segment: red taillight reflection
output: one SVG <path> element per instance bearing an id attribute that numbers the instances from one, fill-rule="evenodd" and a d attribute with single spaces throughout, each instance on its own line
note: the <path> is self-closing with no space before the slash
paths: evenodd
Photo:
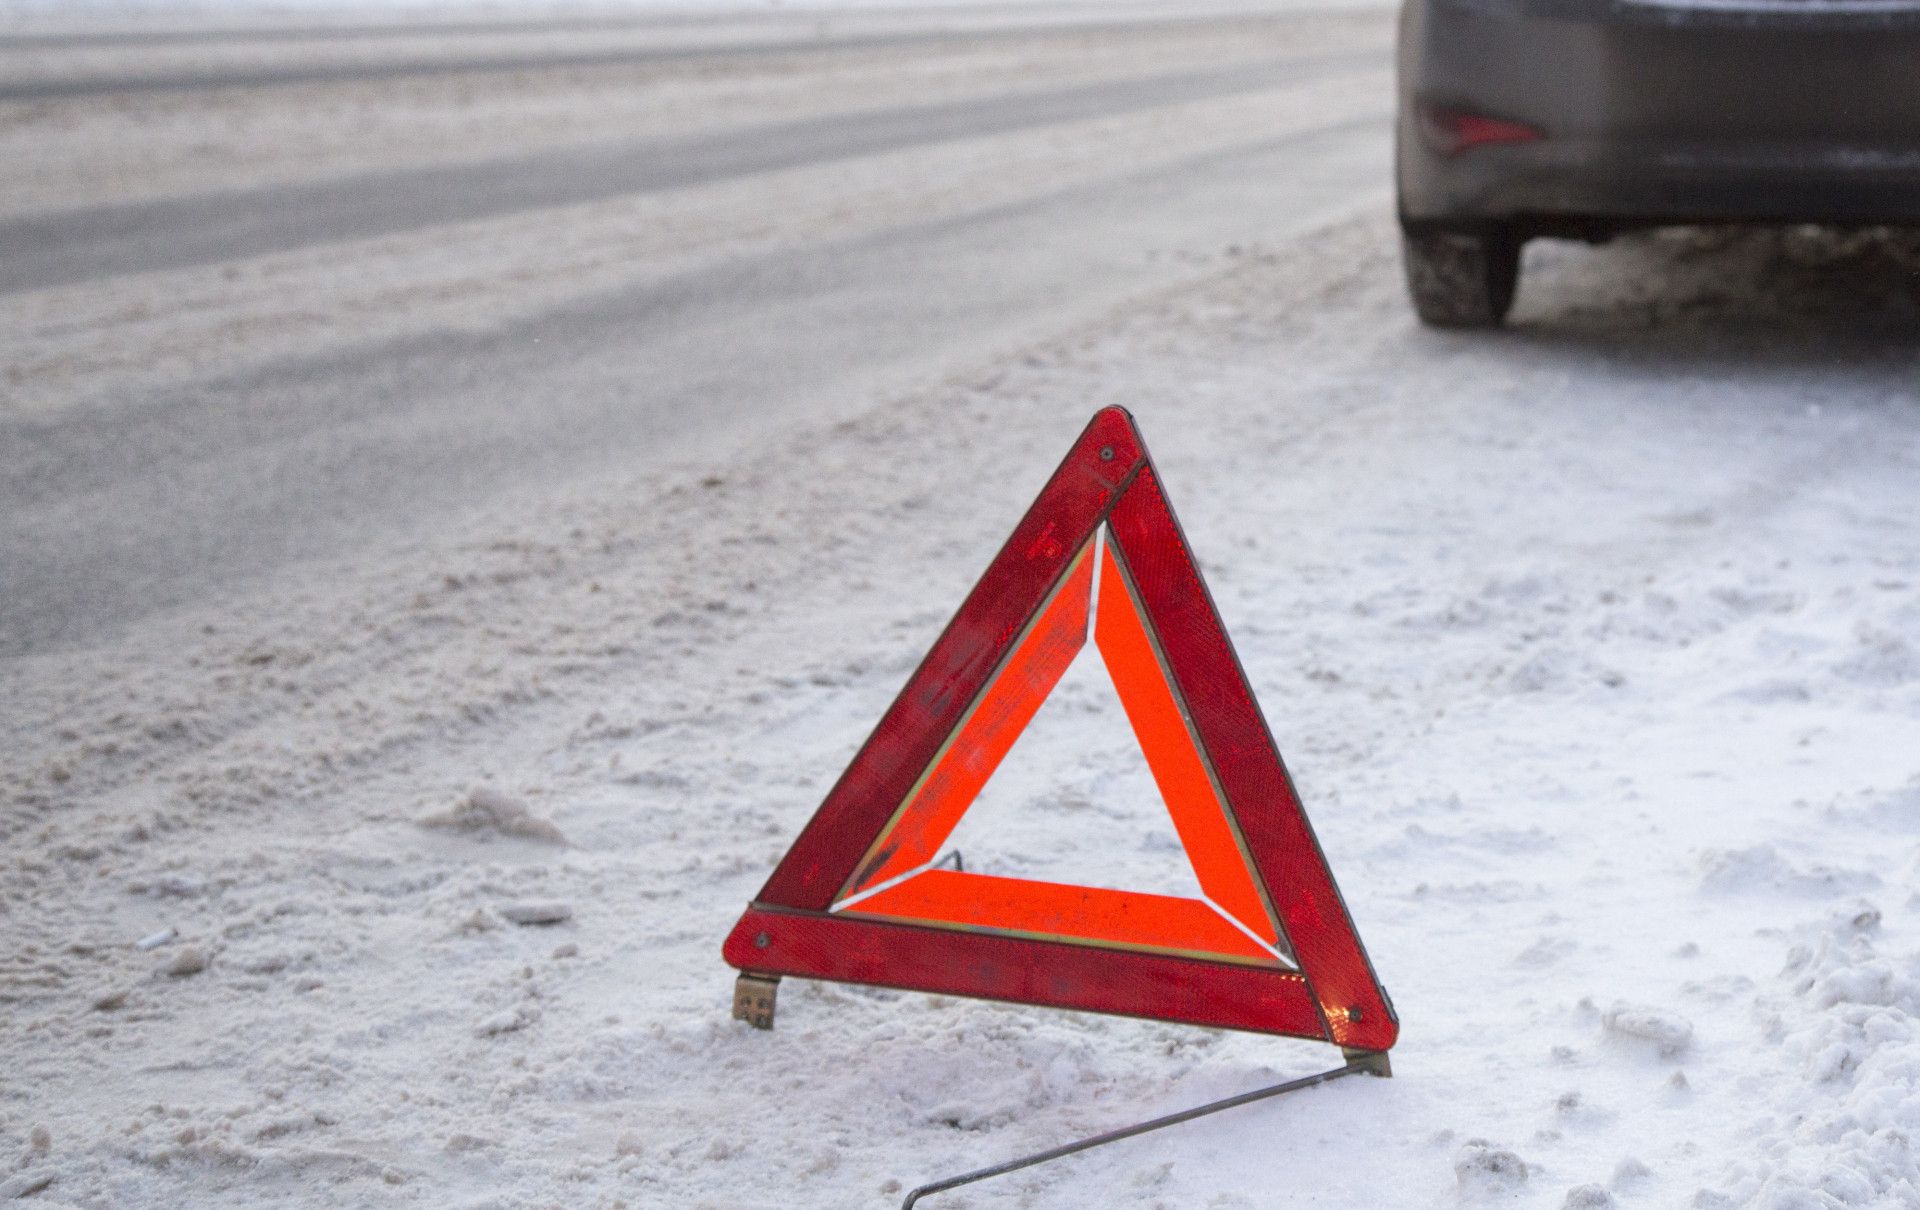
<path id="1" fill-rule="evenodd" d="M 1479 146 L 1526 143 L 1544 140 L 1546 133 L 1534 126 L 1449 107 L 1421 106 L 1422 127 L 1431 145 L 1442 155 L 1453 156 Z"/>

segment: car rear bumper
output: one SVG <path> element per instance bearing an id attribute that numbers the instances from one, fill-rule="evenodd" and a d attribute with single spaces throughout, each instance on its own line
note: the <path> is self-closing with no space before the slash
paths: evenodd
<path id="1" fill-rule="evenodd" d="M 1770 2 L 1679 8 L 1633 0 L 1410 0 L 1403 12 L 1397 169 L 1403 216 L 1413 225 L 1511 221 L 1545 232 L 1665 222 L 1800 221 L 1854 224 L 1920 224 L 1920 4 Z M 1478 146 L 1448 154 L 1421 115 L 1435 109 L 1476 114 L 1537 129 L 1537 141 Z"/>

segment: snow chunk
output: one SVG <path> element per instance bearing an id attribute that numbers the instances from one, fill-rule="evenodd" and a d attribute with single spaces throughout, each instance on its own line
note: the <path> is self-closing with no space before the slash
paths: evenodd
<path id="1" fill-rule="evenodd" d="M 1721 1204 L 1755 1204 L 1784 1207 L 1912 1205 L 1920 1176 L 1908 1140 L 1920 1126 L 1920 1007 L 1920 956 L 1909 950 L 1896 956 L 1881 955 L 1870 938 L 1845 918 L 1830 918 L 1818 936 L 1792 949 L 1780 976 L 1790 995 L 1765 1037 L 1799 1078 L 1781 1081 L 1763 1119 L 1759 1146 L 1782 1159 L 1770 1172 L 1730 1167 L 1721 1189 L 1706 1191 Z"/>
<path id="2" fill-rule="evenodd" d="M 1677 1057 L 1689 1048 L 1693 1035 L 1693 1025 L 1680 1015 L 1649 1008 L 1617 1004 L 1602 1014 L 1602 1026 L 1608 1032 L 1622 1037 L 1652 1042 L 1662 1057 Z"/>
<path id="3" fill-rule="evenodd" d="M 1513 959 L 1513 964 L 1520 967 L 1539 968 L 1550 966 L 1577 949 L 1577 944 L 1568 938 L 1549 936 L 1541 936 Z"/>
<path id="4" fill-rule="evenodd" d="M 573 911 L 570 905 L 561 901 L 522 901 L 501 905 L 498 910 L 501 916 L 512 923 L 525 926 L 543 926 L 561 923 L 572 918 Z"/>
<path id="5" fill-rule="evenodd" d="M 1606 1210 L 1616 1204 L 1613 1195 L 1600 1185 L 1588 1183 L 1570 1189 L 1563 1204 L 1566 1210 Z"/>
<path id="6" fill-rule="evenodd" d="M 1837 674 L 1857 684 L 1871 687 L 1892 688 L 1920 679 L 1920 653 L 1899 633 L 1863 625 L 1857 634 L 1858 650 L 1853 656 L 1834 667 Z"/>
<path id="7" fill-rule="evenodd" d="M 195 946 L 186 946 L 176 953 L 170 962 L 161 970 L 170 977 L 183 977 L 202 973 L 207 969 L 210 961 L 205 951 Z"/>
<path id="8" fill-rule="evenodd" d="M 1496 1147 L 1485 1139 L 1471 1139 L 1463 1145 L 1456 1155 L 1454 1167 L 1460 1190 L 1465 1195 L 1489 1195 L 1510 1192 L 1524 1186 L 1529 1176 L 1529 1166 L 1512 1151 Z"/>
<path id="9" fill-rule="evenodd" d="M 206 892 L 208 884 L 205 879 L 188 875 L 170 873 L 131 882 L 128 886 L 129 893 L 146 895 L 155 898 L 177 898 L 188 899 L 198 897 Z"/>
<path id="10" fill-rule="evenodd" d="M 556 844 L 567 844 L 564 834 L 550 821 L 534 815 L 523 801 L 490 787 L 480 785 L 470 792 L 465 802 L 454 808 L 422 817 L 418 822 L 424 827 L 471 832 L 483 832 Z"/>
<path id="11" fill-rule="evenodd" d="M 1505 683 L 1509 691 L 1519 694 L 1529 694 L 1563 690 L 1595 682 L 1613 689 L 1625 684 L 1625 675 L 1613 669 L 1597 666 L 1564 650 L 1552 649 L 1534 655 L 1512 672 Z"/>
<path id="12" fill-rule="evenodd" d="M 449 1136 L 443 1146 L 443 1151 L 448 1154 L 464 1154 L 488 1150 L 499 1145 L 496 1140 L 463 1132 L 456 1132 Z"/>
<path id="13" fill-rule="evenodd" d="M 1762 843 L 1746 849 L 1736 850 L 1711 849 L 1702 852 L 1699 861 L 1702 872 L 1701 886 L 1705 890 L 1722 893 L 1768 891 L 1819 895 L 1861 890 L 1879 885 L 1879 879 L 1869 872 L 1815 865 L 1801 871 L 1783 858 L 1773 845 Z"/>
<path id="14" fill-rule="evenodd" d="M 0 1201 L 26 1198 L 47 1188 L 55 1181 L 55 1175 L 52 1171 L 27 1171 L 0 1182 Z M 42 1206 L 46 1203 L 35 1203 Z"/>
<path id="15" fill-rule="evenodd" d="M 1647 1181 L 1652 1175 L 1650 1168 L 1643 1162 L 1632 1156 L 1622 1159 L 1616 1166 L 1610 1182 L 1615 1188 L 1626 1189 L 1633 1189 Z"/>
<path id="16" fill-rule="evenodd" d="M 522 1030 L 538 1019 L 538 1012 L 524 1006 L 494 1014 L 477 1023 L 473 1031 L 476 1037 L 493 1037 Z"/>

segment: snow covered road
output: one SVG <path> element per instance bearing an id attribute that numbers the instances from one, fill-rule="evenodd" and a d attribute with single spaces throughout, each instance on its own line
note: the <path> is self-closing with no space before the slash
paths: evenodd
<path id="1" fill-rule="evenodd" d="M 8 384 L 0 440 L 29 452 L 0 469 L 0 545 L 12 566 L 0 651 L 86 641 L 155 609 L 190 603 L 286 566 L 416 534 L 509 491 L 743 447 L 779 425 L 856 414 L 886 387 L 920 381 L 1193 275 L 1226 253 L 1379 195 L 1385 151 L 1386 14 L 1281 12 L 1215 19 L 1100 20 L 1023 37 L 948 33 L 930 16 L 918 40 L 743 54 L 731 24 L 710 31 L 718 56 L 639 66 L 431 75 L 419 78 L 15 103 L 0 154 L 27 167 L 0 187 L 0 347 Z M 230 60 L 237 47 L 221 40 L 198 53 Z"/>
<path id="2" fill-rule="evenodd" d="M 8 650 L 0 691 L 0 1192 L 43 1206 L 896 1206 L 905 1186 L 1329 1065 L 1324 1046 L 945 999 L 794 982 L 771 1035 L 731 1023 L 719 941 L 1093 408 L 1119 402 L 1137 414 L 1403 1027 L 1393 1081 L 1348 1081 L 928 1201 L 927 1206 L 1913 1206 L 1920 1195 L 1920 546 L 1912 500 L 1920 447 L 1919 245 L 1892 237 L 1733 232 L 1532 248 L 1512 331 L 1468 338 L 1419 331 L 1400 297 L 1376 129 L 1323 134 L 1249 160 L 1254 129 L 1370 112 L 1356 93 L 1210 100 L 1165 120 L 1221 148 L 1211 170 L 1150 143 L 1151 110 L 1114 120 L 1139 167 L 1119 177 L 1071 157 L 1097 136 L 915 162 L 954 184 L 903 201 L 833 190 L 907 179 L 888 151 L 799 180 L 769 209 L 741 192 L 664 191 L 660 221 L 579 217 L 530 250 L 530 225 L 348 248 L 224 274 L 185 270 L 8 295 L 4 568 Z M 1112 696 L 1073 673 L 960 838 L 972 869 L 1156 889 L 1187 877 Z M 218 524 L 329 447 L 287 439 L 299 422 L 445 446 L 449 490 L 415 526 L 332 516 L 303 497 L 275 507 L 332 537 L 260 554 Z M 888 255 L 945 238 L 943 284 L 1009 278 L 941 315 L 951 342 L 886 335 Z M 750 266 L 685 312 L 630 283 L 678 255 L 705 282 L 742 249 L 776 248 L 791 276 Z M 165 479 L 197 503 L 206 553 L 151 555 Z M 810 379 L 761 323 L 853 324 Z M 1075 191 L 1037 202 L 1000 177 L 1015 154 L 1087 174 Z M 407 308 L 301 313 L 280 275 L 330 304 L 382 274 Z M 372 420 L 382 398 L 466 400 L 471 422 Z M 546 408 L 573 430 L 598 411 L 626 417 L 626 448 L 533 423 Z M 465 330 L 428 286 L 456 269 L 478 279 Z M 724 340 L 744 368 L 723 378 L 685 354 Z M 366 481 L 346 491 L 382 516 L 408 502 Z M 201 430 L 260 460 L 206 458 L 190 455 Z M 1312 191 L 1291 218 L 1255 208 L 1280 188 Z M 832 223 L 859 224 L 859 239 L 794 251 Z M 599 273 L 610 310 L 585 307 L 572 277 Z M 332 351 L 309 366 L 279 351 L 320 337 Z M 1062 298 L 1050 267 L 1090 268 Z M 787 299 L 738 319 L 737 299 Z"/>

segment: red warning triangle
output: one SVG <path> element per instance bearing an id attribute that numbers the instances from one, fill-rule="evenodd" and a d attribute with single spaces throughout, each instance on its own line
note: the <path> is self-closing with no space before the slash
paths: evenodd
<path id="1" fill-rule="evenodd" d="M 1097 414 L 725 943 L 725 960 L 748 974 L 836 980 L 1324 1039 L 1350 1049 L 1385 1051 L 1397 1037 L 1397 1021 L 1368 961 L 1132 419 L 1117 406 Z M 967 873 L 935 866 L 942 846 L 1072 661 L 1089 641 L 1099 650 L 1189 859 L 1203 897 L 1187 898 Z"/>

